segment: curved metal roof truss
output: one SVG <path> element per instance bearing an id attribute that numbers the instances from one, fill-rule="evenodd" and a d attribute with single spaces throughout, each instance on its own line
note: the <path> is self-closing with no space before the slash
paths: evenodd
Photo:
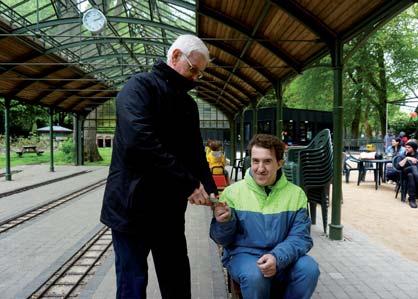
<path id="1" fill-rule="evenodd" d="M 78 113 L 86 113 L 115 95 L 120 88 L 133 73 L 148 70 L 157 59 L 165 59 L 167 48 L 179 34 L 196 32 L 206 43 L 213 58 L 196 90 L 196 95 L 214 105 L 230 117 L 235 115 L 249 105 L 256 102 L 278 82 L 286 80 L 301 72 L 329 53 L 336 42 L 345 42 L 362 33 L 373 29 L 413 4 L 415 0 L 255 0 L 251 1 L 231 0 L 200 0 L 196 3 L 190 0 L 116 0 L 112 1 L 96 0 L 34 0 L 30 1 L 0 0 L 0 96 Z M 108 23 L 105 31 L 98 35 L 93 35 L 81 25 L 83 13 L 91 7 L 99 8 L 106 16 Z"/>

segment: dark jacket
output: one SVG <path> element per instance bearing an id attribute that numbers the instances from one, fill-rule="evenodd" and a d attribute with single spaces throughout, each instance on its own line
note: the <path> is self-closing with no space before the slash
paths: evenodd
<path id="1" fill-rule="evenodd" d="M 187 198 L 201 182 L 208 193 L 217 192 L 206 159 L 199 127 L 199 117 L 197 103 L 186 93 L 195 86 L 193 82 L 186 79 L 162 61 L 154 65 L 152 72 L 137 74 L 130 79 L 119 93 L 116 99 L 117 124 L 114 138 L 112 159 L 102 206 L 101 221 L 113 229 L 124 232 L 137 231 L 151 220 L 160 222 L 173 216 L 182 221 L 187 204 Z"/>

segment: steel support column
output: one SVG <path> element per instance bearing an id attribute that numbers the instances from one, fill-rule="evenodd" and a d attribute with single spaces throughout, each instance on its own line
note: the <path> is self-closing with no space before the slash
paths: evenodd
<path id="1" fill-rule="evenodd" d="M 276 135 L 282 142 L 283 138 L 283 98 L 282 83 L 279 79 L 274 85 L 276 96 L 277 101 L 276 110 Z"/>
<path id="2" fill-rule="evenodd" d="M 78 151 L 80 139 L 79 120 L 79 115 L 77 114 L 73 114 L 73 138 L 75 146 L 74 145 L 73 152 L 73 161 L 74 165 L 78 166 L 80 165 L 79 160 L 79 151 Z"/>
<path id="3" fill-rule="evenodd" d="M 8 182 L 12 180 L 11 168 L 10 149 L 10 105 L 11 101 L 10 98 L 5 98 L 4 113 L 5 134 L 5 157 L 6 161 L 5 170 L 5 178 Z"/>
<path id="4" fill-rule="evenodd" d="M 76 166 L 84 165 L 84 161 L 83 138 L 83 126 L 84 116 L 77 114 L 74 117 L 74 121 L 73 127 L 74 133 L 75 149 L 74 147 L 75 155 L 75 161 L 74 161 Z"/>
<path id="5" fill-rule="evenodd" d="M 252 138 L 256 133 L 257 135 L 258 129 L 258 118 L 257 107 L 256 102 L 252 102 L 251 104 L 253 113 L 252 116 Z"/>
<path id="6" fill-rule="evenodd" d="M 232 164 L 235 160 L 236 156 L 236 134 L 236 115 L 234 118 L 230 118 L 229 120 L 230 126 L 231 144 L 231 153 L 230 160 Z"/>
<path id="7" fill-rule="evenodd" d="M 332 63 L 334 72 L 334 90 L 333 113 L 333 123 L 334 125 L 333 140 L 334 145 L 333 150 L 333 176 L 332 199 L 332 209 L 331 222 L 329 232 L 329 238 L 332 240 L 343 240 L 343 225 L 341 225 L 341 213 L 342 191 L 342 163 L 343 141 L 343 100 L 342 79 L 343 65 L 342 61 L 343 47 L 342 41 L 336 40 L 334 46 L 331 50 Z"/>
<path id="8" fill-rule="evenodd" d="M 49 108 L 49 115 L 50 119 L 49 123 L 50 127 L 50 132 L 49 136 L 50 140 L 50 171 L 53 172 L 54 172 L 54 141 L 53 122 L 53 118 L 54 112 L 53 108 Z"/>
<path id="9" fill-rule="evenodd" d="M 244 129 L 245 113 L 245 109 L 243 109 L 241 114 L 240 129 L 240 134 L 241 138 L 240 143 L 241 159 L 242 158 L 244 157 L 245 149 L 244 150 L 245 142 Z"/>

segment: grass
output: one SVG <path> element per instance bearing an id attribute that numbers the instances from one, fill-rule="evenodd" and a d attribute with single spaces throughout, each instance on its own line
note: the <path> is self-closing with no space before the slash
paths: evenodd
<path id="1" fill-rule="evenodd" d="M 50 163 L 50 158 L 49 151 L 45 151 L 42 155 L 39 156 L 34 153 L 24 153 L 20 158 L 15 152 L 11 152 L 11 167 L 22 165 L 26 165 L 41 164 Z M 106 166 L 110 164 L 111 154 L 111 148 L 99 148 L 99 152 L 103 159 L 102 161 L 92 162 L 85 162 L 85 165 L 94 166 Z M 74 165 L 66 161 L 64 154 L 60 151 L 54 151 L 54 165 Z M 4 168 L 6 163 L 5 162 L 5 155 L 3 152 L 0 156 L 0 168 Z"/>

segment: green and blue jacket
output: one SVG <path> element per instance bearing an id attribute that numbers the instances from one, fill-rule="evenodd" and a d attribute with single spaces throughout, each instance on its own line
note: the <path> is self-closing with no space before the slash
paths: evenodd
<path id="1" fill-rule="evenodd" d="M 210 235 L 213 240 L 224 247 L 222 263 L 226 264 L 232 256 L 241 253 L 248 253 L 260 256 L 269 253 L 276 257 L 278 270 L 282 270 L 312 249 L 313 243 L 310 234 L 310 228 L 311 222 L 307 212 L 307 199 L 303 189 L 287 181 L 286 177 L 279 172 L 281 178 L 271 187 L 271 191 L 267 193 L 265 188 L 256 184 L 248 170 L 244 179 L 226 188 L 222 193 L 220 201 L 226 202 L 231 209 L 232 215 L 230 222 L 218 223 L 214 217 L 211 221 Z"/>

